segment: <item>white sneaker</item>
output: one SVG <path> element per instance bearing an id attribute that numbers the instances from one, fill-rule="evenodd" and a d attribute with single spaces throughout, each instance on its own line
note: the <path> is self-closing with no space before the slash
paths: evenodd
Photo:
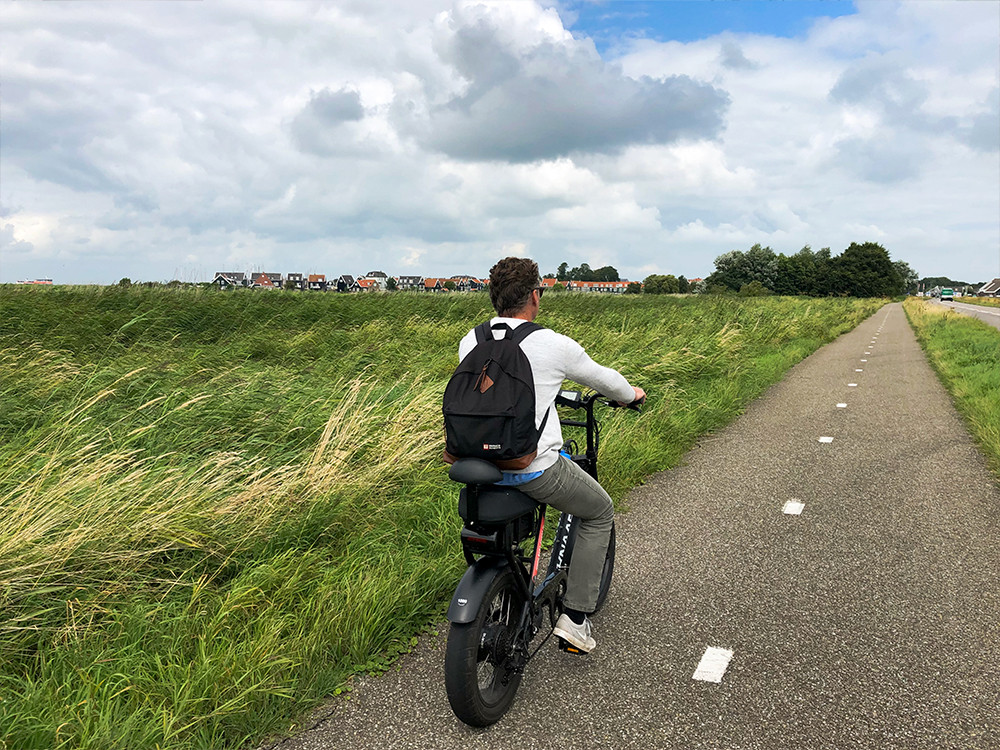
<path id="1" fill-rule="evenodd" d="M 592 625 L 589 619 L 585 617 L 583 624 L 577 624 L 564 612 L 557 621 L 553 633 L 565 642 L 565 650 L 575 653 L 588 653 L 596 647 L 596 642 L 592 635 Z"/>

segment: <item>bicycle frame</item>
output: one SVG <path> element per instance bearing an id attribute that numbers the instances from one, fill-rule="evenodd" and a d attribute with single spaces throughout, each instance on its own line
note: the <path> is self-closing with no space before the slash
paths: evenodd
<path id="1" fill-rule="evenodd" d="M 560 391 L 555 403 L 561 406 L 584 410 L 586 419 L 582 421 L 571 419 L 560 419 L 562 426 L 578 427 L 586 430 L 586 451 L 582 454 L 568 456 L 596 480 L 598 479 L 597 470 L 597 460 L 599 445 L 600 430 L 599 425 L 594 416 L 594 405 L 599 402 L 599 394 L 593 394 L 585 397 L 575 391 Z"/>

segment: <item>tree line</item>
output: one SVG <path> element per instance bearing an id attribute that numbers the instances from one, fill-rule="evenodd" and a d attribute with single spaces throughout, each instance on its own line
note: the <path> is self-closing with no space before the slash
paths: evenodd
<path id="1" fill-rule="evenodd" d="M 705 291 L 709 293 L 777 294 L 782 295 L 876 297 L 895 296 L 917 288 L 918 274 L 903 261 L 893 261 L 885 247 L 873 242 L 853 243 L 840 254 L 834 257 L 828 247 L 815 252 L 807 245 L 793 255 L 777 254 L 770 248 L 755 244 L 748 252 L 730 251 L 715 259 L 716 270 L 705 280 Z"/>
<path id="2" fill-rule="evenodd" d="M 567 262 L 562 262 L 558 267 L 556 274 L 546 274 L 545 278 L 554 278 L 561 282 L 572 281 L 605 282 L 616 282 L 621 280 L 618 271 L 612 266 L 606 266 L 596 269 L 591 269 L 588 263 L 570 269 Z"/>
<path id="3" fill-rule="evenodd" d="M 755 295 L 884 297 L 917 291 L 924 281 L 905 261 L 893 261 L 885 247 L 875 242 L 853 243 L 839 255 L 833 256 L 829 247 L 814 252 L 808 244 L 792 255 L 775 253 L 774 249 L 756 244 L 747 251 L 734 250 L 716 257 L 714 272 L 698 283 L 691 283 L 683 276 L 653 274 L 646 277 L 642 283 L 632 281 L 627 288 L 627 294 L 670 294 L 701 293 Z M 610 265 L 593 271 L 586 262 L 572 269 L 564 262 L 559 265 L 557 274 L 546 274 L 546 278 L 555 278 L 559 281 L 619 281 L 618 271 Z"/>

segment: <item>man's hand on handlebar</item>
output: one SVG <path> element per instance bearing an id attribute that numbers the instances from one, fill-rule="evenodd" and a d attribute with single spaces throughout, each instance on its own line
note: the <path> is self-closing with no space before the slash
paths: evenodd
<path id="1" fill-rule="evenodd" d="M 623 402 L 619 401 L 615 402 L 618 406 L 626 407 L 630 406 L 637 407 L 641 405 L 645 401 L 646 395 L 645 391 L 641 388 L 633 386 L 635 397 L 631 402 Z"/>

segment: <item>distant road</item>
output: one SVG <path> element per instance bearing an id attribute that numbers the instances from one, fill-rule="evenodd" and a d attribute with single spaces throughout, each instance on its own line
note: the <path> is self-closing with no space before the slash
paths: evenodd
<path id="1" fill-rule="evenodd" d="M 975 317 L 999 329 L 1000 329 L 1000 308 L 993 308 L 957 302 L 940 302 L 944 305 L 953 309 L 958 312 Z"/>
<path id="2" fill-rule="evenodd" d="M 525 750 L 1000 750 L 1000 487 L 931 369 L 898 303 L 890 305 L 800 363 L 727 428 L 703 438 L 679 467 L 652 477 L 628 496 L 628 512 L 618 515 L 618 556 L 611 596 L 595 623 L 598 648 L 586 658 L 567 656 L 550 641 L 530 665 L 510 714 L 488 730 L 472 730 L 457 721 L 449 708 L 442 680 L 446 622 L 382 677 L 359 679 L 350 700 L 336 700 L 316 713 L 306 729 L 274 750 Z"/>

